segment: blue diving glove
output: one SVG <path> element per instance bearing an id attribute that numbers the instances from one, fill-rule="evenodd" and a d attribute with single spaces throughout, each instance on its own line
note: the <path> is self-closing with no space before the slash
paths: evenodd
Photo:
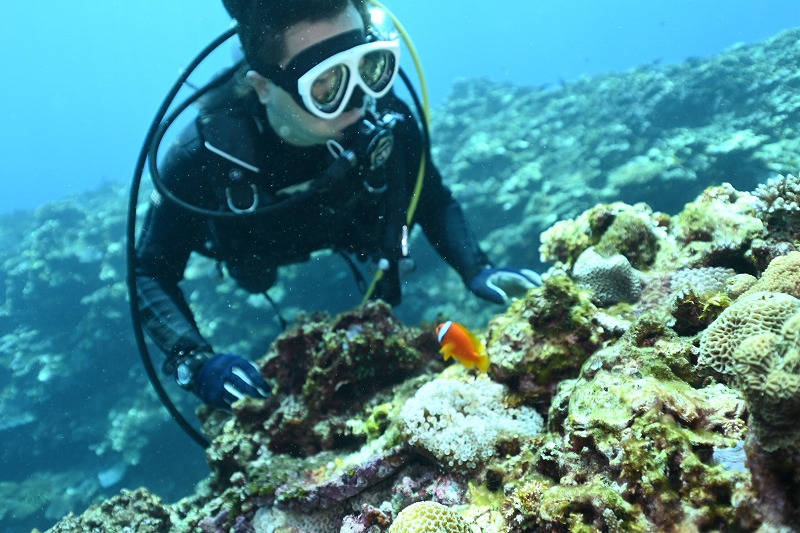
<path id="1" fill-rule="evenodd" d="M 473 278 L 468 285 L 469 289 L 478 296 L 489 301 L 500 304 L 507 304 L 516 299 L 523 297 L 529 289 L 542 285 L 541 277 L 534 271 L 527 269 L 520 269 L 487 267 Z"/>
<path id="2" fill-rule="evenodd" d="M 246 396 L 258 398 L 266 398 L 270 396 L 270 388 L 266 381 L 261 377 L 259 370 L 255 364 L 239 356 L 231 354 L 216 354 L 206 361 L 200 368 L 195 379 L 195 389 L 198 395 L 206 404 L 223 409 L 230 409 L 232 403 Z"/>

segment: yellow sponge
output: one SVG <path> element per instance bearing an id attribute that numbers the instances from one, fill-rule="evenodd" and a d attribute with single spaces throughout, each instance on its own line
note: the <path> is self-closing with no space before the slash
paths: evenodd
<path id="1" fill-rule="evenodd" d="M 472 533 L 470 527 L 464 519 L 446 506 L 430 501 L 412 504 L 401 511 L 395 519 L 387 533 Z"/>

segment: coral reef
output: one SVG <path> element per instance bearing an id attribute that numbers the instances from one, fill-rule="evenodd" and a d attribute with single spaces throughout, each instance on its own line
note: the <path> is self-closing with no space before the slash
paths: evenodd
<path id="1" fill-rule="evenodd" d="M 147 533 L 155 533 L 172 530 L 178 521 L 175 512 L 162 502 L 160 498 L 145 489 L 141 488 L 134 491 L 123 490 L 120 494 L 98 505 L 93 506 L 80 516 L 76 517 L 71 515 L 65 518 L 48 531 L 55 533 L 71 533 L 85 531 L 133 531 Z"/>
<path id="2" fill-rule="evenodd" d="M 6 442 L 30 443 L 0 450 L 4 464 L 41 464 L 41 476 L 18 475 L 2 484 L 5 505 L 22 513 L 26 521 L 2 514 L 4 530 L 23 530 L 111 498 L 55 525 L 53 531 L 131 527 L 140 530 L 372 533 L 400 528 L 412 504 L 459 514 L 469 530 L 487 533 L 534 531 L 783 531 L 800 530 L 800 452 L 796 448 L 797 395 L 798 237 L 794 218 L 800 135 L 794 127 L 800 102 L 795 84 L 800 30 L 793 30 L 756 45 L 740 46 L 707 60 L 595 77 L 557 87 L 521 88 L 476 81 L 463 82 L 433 118 L 434 157 L 497 262 L 529 266 L 552 261 L 544 283 L 503 311 L 465 294 L 460 278 L 446 269 L 417 234 L 412 241 L 419 272 L 403 280 L 405 304 L 393 311 L 379 304 L 342 312 L 359 298 L 344 298 L 350 279 L 330 253 L 284 270 L 271 296 L 296 323 L 282 335 L 264 299 L 243 294 L 208 261 L 192 259 L 183 288 L 203 330 L 219 348 L 255 358 L 276 392 L 270 401 L 241 400 L 229 414 L 201 407 L 199 417 L 212 442 L 205 454 L 212 474 L 198 484 L 185 471 L 192 456 L 154 400 L 133 357 L 123 282 L 123 188 L 110 187 L 86 199 L 45 206 L 27 221 L 15 218 L 0 226 L 3 294 L 0 362 L 8 373 L 0 399 L 0 427 Z M 492 365 L 480 379 L 458 366 L 443 369 L 431 325 L 441 316 L 489 326 L 485 336 Z M 581 287 L 579 257 L 624 257 L 629 285 L 623 297 L 594 300 L 608 273 Z M 128 467 L 120 486 L 158 485 L 159 495 L 108 487 L 109 464 Z M 329 309 L 330 315 L 301 315 L 299 309 Z M 546 432 L 534 430 L 536 413 L 546 418 Z"/>

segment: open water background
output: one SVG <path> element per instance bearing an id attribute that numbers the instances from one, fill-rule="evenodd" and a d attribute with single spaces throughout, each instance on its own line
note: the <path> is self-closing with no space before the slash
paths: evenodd
<path id="1" fill-rule="evenodd" d="M 137 153 L 152 116 L 182 67 L 206 44 L 230 25 L 220 0 L 120 1 L 73 0 L 66 2 L 35 0 L 28 2 L 3 2 L 0 8 L 0 69 L 4 83 L 0 84 L 0 174 L 4 194 L 0 196 L 0 214 L 19 209 L 27 209 L 90 189 L 104 181 L 129 181 Z M 691 56 L 702 57 L 716 53 L 735 43 L 761 40 L 784 29 L 800 25 L 800 8 L 796 0 L 509 0 L 499 3 L 456 0 L 386 0 L 386 5 L 395 12 L 411 34 L 422 57 L 434 107 L 448 95 L 455 78 L 481 77 L 518 84 L 551 84 L 608 71 L 620 71 L 645 63 L 679 61 Z M 229 48 L 215 58 L 203 74 L 210 74 L 230 61 Z M 404 61 L 405 69 L 412 70 L 411 62 Z"/>

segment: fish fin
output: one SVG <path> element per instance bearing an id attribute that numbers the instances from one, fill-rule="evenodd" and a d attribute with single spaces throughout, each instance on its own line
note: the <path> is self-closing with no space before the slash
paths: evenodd
<path id="1" fill-rule="evenodd" d="M 443 356 L 443 359 L 446 361 L 455 355 L 453 351 L 455 347 L 453 343 L 446 343 L 441 347 L 440 352 Z"/>
<path id="2" fill-rule="evenodd" d="M 475 367 L 475 361 L 468 359 L 456 356 L 456 357 L 461 364 L 467 369 L 471 369 Z"/>
<path id="3" fill-rule="evenodd" d="M 482 357 L 486 355 L 485 347 L 482 341 L 473 333 L 468 328 L 463 328 L 476 354 Z"/>
<path id="4" fill-rule="evenodd" d="M 490 365 L 490 361 L 488 356 L 484 354 L 480 358 L 477 363 L 477 366 L 480 371 L 485 373 L 489 371 L 488 370 Z"/>

